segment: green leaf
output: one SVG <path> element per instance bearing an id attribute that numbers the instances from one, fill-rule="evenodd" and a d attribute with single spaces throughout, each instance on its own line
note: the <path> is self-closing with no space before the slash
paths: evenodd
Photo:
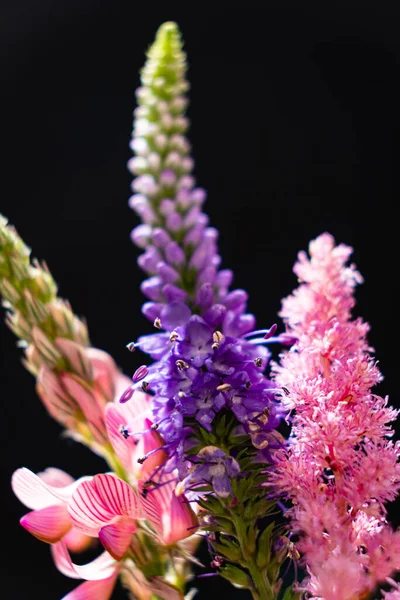
<path id="1" fill-rule="evenodd" d="M 225 578 L 231 582 L 234 586 L 251 589 L 252 587 L 252 583 L 250 578 L 248 574 L 243 570 L 235 566 L 229 564 L 219 569 L 219 573 Z"/>
<path id="2" fill-rule="evenodd" d="M 241 551 L 239 547 L 236 543 L 225 538 L 221 537 L 219 542 L 214 542 L 216 541 L 211 542 L 213 548 L 215 552 L 225 557 L 233 562 L 240 563 L 242 558 Z"/>
<path id="3" fill-rule="evenodd" d="M 219 529 L 220 532 L 226 534 L 235 535 L 236 531 L 233 522 L 229 518 L 225 517 L 218 517 L 217 522 Z"/>
<path id="4" fill-rule="evenodd" d="M 257 560 L 256 558 L 257 566 L 261 569 L 267 567 L 270 561 L 271 547 L 271 537 L 275 526 L 275 522 L 273 522 L 268 525 L 260 535 L 257 542 Z"/>

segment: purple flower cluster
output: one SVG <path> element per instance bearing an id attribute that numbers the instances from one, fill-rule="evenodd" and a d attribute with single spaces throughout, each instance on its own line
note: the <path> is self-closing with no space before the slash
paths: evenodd
<path id="1" fill-rule="evenodd" d="M 149 368 L 145 388 L 154 393 L 152 401 L 153 420 L 165 443 L 165 447 L 170 457 L 169 468 L 178 467 L 184 475 L 184 452 L 189 451 L 199 425 L 210 431 L 215 417 L 221 410 L 230 411 L 236 417 L 238 434 L 245 433 L 249 435 L 254 446 L 260 450 L 265 450 L 274 440 L 273 430 L 278 425 L 280 416 L 278 407 L 274 400 L 277 391 L 263 373 L 269 357 L 269 350 L 246 339 L 223 335 L 220 330 L 214 326 L 198 315 L 188 315 L 186 323 L 182 323 L 168 333 L 161 333 L 143 337 L 138 343 L 141 348 L 160 359 Z"/>
<path id="2" fill-rule="evenodd" d="M 183 481 L 183 484 L 186 489 L 195 489 L 200 484 L 211 483 L 216 494 L 220 497 L 224 498 L 230 496 L 232 492 L 230 479 L 238 476 L 240 472 L 240 468 L 238 463 L 233 457 L 229 456 L 222 450 L 214 446 L 206 446 L 200 450 L 196 458 L 196 463 L 192 466 L 188 475 Z"/>

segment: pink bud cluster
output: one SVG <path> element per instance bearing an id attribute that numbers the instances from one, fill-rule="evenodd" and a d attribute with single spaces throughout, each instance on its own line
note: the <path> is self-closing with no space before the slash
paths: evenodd
<path id="1" fill-rule="evenodd" d="M 278 454 L 271 477 L 276 486 L 293 502 L 289 512 L 294 530 L 299 536 L 298 546 L 309 574 L 303 586 L 315 597 L 328 600 L 353 600 L 366 597 L 393 572 L 400 568 L 400 531 L 393 531 L 386 519 L 385 502 L 394 500 L 400 487 L 399 442 L 390 441 L 393 431 L 389 424 L 397 417 L 397 411 L 388 406 L 387 401 L 371 392 L 371 388 L 382 379 L 365 337 L 370 327 L 360 319 L 351 319 L 354 287 L 363 280 L 353 265 L 346 266 L 353 249 L 343 245 L 336 246 L 332 236 L 325 233 L 310 243 L 308 255 L 300 251 L 294 270 L 300 281 L 299 287 L 283 301 L 281 315 L 287 327 L 287 333 L 298 339 L 293 347 L 282 354 L 280 364 L 273 364 L 275 382 L 289 391 L 286 401 L 291 412 L 292 432 L 285 450 Z"/>

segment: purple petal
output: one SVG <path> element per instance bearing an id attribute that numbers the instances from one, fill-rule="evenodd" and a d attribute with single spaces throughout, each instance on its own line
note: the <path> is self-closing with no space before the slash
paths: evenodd
<path id="1" fill-rule="evenodd" d="M 155 228 L 152 233 L 152 240 L 154 245 L 159 248 L 164 248 L 171 240 L 169 235 L 168 234 L 164 229 L 160 228 Z"/>
<path id="2" fill-rule="evenodd" d="M 140 287 L 143 294 L 151 300 L 157 302 L 162 301 L 162 287 L 163 283 L 160 277 L 154 276 L 143 281 Z"/>
<path id="3" fill-rule="evenodd" d="M 163 304 L 154 302 L 146 302 L 142 307 L 142 312 L 146 318 L 147 318 L 151 321 L 153 321 L 158 317 L 160 316 L 161 311 L 163 307 Z"/>
<path id="4" fill-rule="evenodd" d="M 237 289 L 229 293 L 224 299 L 224 303 L 229 310 L 234 310 L 246 303 L 248 299 L 248 295 L 245 291 L 241 289 Z"/>
<path id="5" fill-rule="evenodd" d="M 229 497 L 232 493 L 231 487 L 228 476 L 226 474 L 219 476 L 213 476 L 212 482 L 215 493 L 219 496 L 223 498 Z"/>
<path id="6" fill-rule="evenodd" d="M 204 283 L 200 288 L 196 294 L 195 299 L 195 303 L 200 309 L 203 312 L 210 308 L 214 300 L 214 296 L 212 286 L 210 283 Z"/>
<path id="7" fill-rule="evenodd" d="M 232 457 L 228 457 L 225 462 L 226 470 L 229 477 L 236 477 L 240 472 L 240 467 L 236 460 Z"/>
<path id="8" fill-rule="evenodd" d="M 168 351 L 170 350 L 169 334 L 162 333 L 150 334 L 152 335 L 143 336 L 138 339 L 138 345 L 142 351 L 150 355 L 153 359 L 158 360 Z"/>
<path id="9" fill-rule="evenodd" d="M 182 302 L 173 302 L 162 307 L 160 316 L 162 327 L 167 330 L 170 331 L 182 325 L 185 325 L 189 320 L 191 316 L 191 312 L 187 305 Z"/>
<path id="10" fill-rule="evenodd" d="M 166 260 L 170 263 L 178 266 L 182 265 L 185 260 L 185 255 L 178 243 L 173 241 L 166 246 L 165 251 Z"/>
<path id="11" fill-rule="evenodd" d="M 210 409 L 203 409 L 199 411 L 198 411 L 196 415 L 196 418 L 199 423 L 209 431 L 211 431 L 211 427 L 210 424 L 211 424 L 213 420 L 215 415 L 213 411 Z"/>
<path id="12" fill-rule="evenodd" d="M 176 301 L 181 302 L 185 302 L 188 296 L 187 292 L 176 286 L 173 284 L 169 283 L 164 285 L 162 289 L 162 293 L 163 293 L 168 303 L 171 303 Z"/>
<path id="13" fill-rule="evenodd" d="M 205 322 L 212 327 L 217 327 L 221 325 L 226 314 L 227 310 L 225 306 L 221 304 L 214 304 L 203 316 Z"/>
<path id="14" fill-rule="evenodd" d="M 137 246 L 141 248 L 145 248 L 149 244 L 151 236 L 152 229 L 149 225 L 141 224 L 133 229 L 131 233 L 131 239 Z"/>
<path id="15" fill-rule="evenodd" d="M 162 261 L 160 261 L 157 266 L 157 272 L 159 276 L 160 276 L 164 283 L 173 283 L 178 280 L 180 276 L 178 272 L 166 263 Z"/>

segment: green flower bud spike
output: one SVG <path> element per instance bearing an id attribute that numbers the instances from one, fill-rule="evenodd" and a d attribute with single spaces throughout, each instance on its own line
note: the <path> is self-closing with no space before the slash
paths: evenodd
<path id="1" fill-rule="evenodd" d="M 74 314 L 69 303 L 57 297 L 57 286 L 46 265 L 30 259 L 30 250 L 4 217 L 0 216 L 0 292 L 3 297 L 3 305 L 7 312 L 6 323 L 19 339 L 19 345 L 25 350 L 24 366 L 37 378 L 37 391 L 50 415 L 67 429 L 70 435 L 105 457 L 117 472 L 122 471 L 115 462 L 105 431 L 102 410 L 94 410 L 97 401 L 103 404 L 112 400 L 112 375 L 118 371 L 111 358 L 106 353 L 90 348 L 86 323 Z M 96 389 L 93 367 L 93 358 L 104 361 L 110 375 L 110 390 Z"/>

